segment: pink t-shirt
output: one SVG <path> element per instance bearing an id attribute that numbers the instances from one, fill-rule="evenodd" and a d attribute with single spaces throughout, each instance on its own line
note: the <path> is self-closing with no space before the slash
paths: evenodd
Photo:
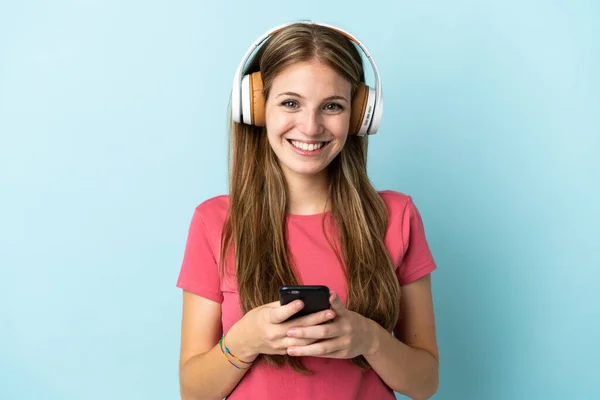
<path id="1" fill-rule="evenodd" d="M 303 357 L 304 365 L 315 373 L 311 375 L 300 375 L 286 366 L 280 368 L 272 367 L 258 359 L 227 399 L 314 399 L 395 399 L 393 392 L 373 370 L 363 372 L 347 360 L 316 357 Z M 222 327 L 225 334 L 242 316 L 235 276 L 227 276 L 221 282 L 217 265 L 222 228 L 228 208 L 228 196 L 218 196 L 204 202 L 197 207 L 192 218 L 177 287 L 222 304 Z M 420 214 L 409 196 L 393 191 L 379 191 L 389 211 L 389 222 L 385 241 L 401 286 L 420 278 L 437 268 L 429 248 Z M 322 228 L 323 214 L 311 215 L 287 215 L 288 247 L 301 285 L 325 285 L 338 294 L 344 303 L 346 299 L 346 282 L 342 266 L 325 238 Z"/>

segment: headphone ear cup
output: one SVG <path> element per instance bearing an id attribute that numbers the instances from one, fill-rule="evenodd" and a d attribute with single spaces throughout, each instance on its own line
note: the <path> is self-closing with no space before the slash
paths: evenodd
<path id="1" fill-rule="evenodd" d="M 368 103 L 369 89 L 365 84 L 361 83 L 357 88 L 352 100 L 351 109 L 351 114 L 349 130 L 349 134 L 358 134 L 364 119 L 365 112 Z"/>
<path id="2" fill-rule="evenodd" d="M 251 74 L 250 79 L 251 112 L 253 125 L 261 127 L 265 126 L 265 102 L 263 92 L 263 85 L 262 76 L 260 71 Z"/>
<path id="3" fill-rule="evenodd" d="M 261 74 L 260 72 L 255 72 L 248 75 L 244 75 L 241 86 L 242 116 L 243 123 L 248 125 L 263 126 L 265 125 L 265 114 L 264 110 L 265 104 L 263 93 L 263 84 Z"/>

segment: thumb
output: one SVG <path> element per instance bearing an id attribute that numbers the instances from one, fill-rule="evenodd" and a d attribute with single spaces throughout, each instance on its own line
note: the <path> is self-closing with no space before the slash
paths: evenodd
<path id="1" fill-rule="evenodd" d="M 331 292 L 330 297 L 330 302 L 332 310 L 338 315 L 342 314 L 346 309 L 345 305 L 343 303 L 339 297 L 336 292 Z"/>
<path id="2" fill-rule="evenodd" d="M 277 307 L 271 308 L 269 311 L 269 322 L 273 324 L 277 324 L 282 323 L 302 309 L 304 306 L 304 302 L 298 299 L 287 304 Z"/>
<path id="3" fill-rule="evenodd" d="M 274 308 L 280 306 L 280 301 L 274 301 L 274 302 L 263 304 L 262 307 L 269 308 Z"/>

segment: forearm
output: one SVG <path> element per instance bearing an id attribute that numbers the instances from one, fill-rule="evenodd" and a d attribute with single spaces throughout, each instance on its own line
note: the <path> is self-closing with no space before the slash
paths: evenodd
<path id="1" fill-rule="evenodd" d="M 182 400 L 208 400 L 216 399 L 221 400 L 230 394 L 248 370 L 235 368 L 226 358 L 221 351 L 219 343 L 209 351 L 205 353 L 197 355 L 189 359 L 182 367 L 180 373 L 180 383 Z M 241 353 L 236 355 L 244 360 L 251 360 L 250 355 Z M 232 358 L 228 358 L 237 365 L 243 368 L 249 367 L 238 362 Z M 227 336 L 226 341 L 228 346 L 231 344 Z"/>
<path id="2" fill-rule="evenodd" d="M 411 347 L 401 342 L 379 325 L 373 322 L 375 331 L 372 349 L 365 356 L 367 361 L 384 382 L 394 390 L 413 399 L 429 399 L 438 389 L 438 362 L 430 353 L 424 350 Z"/>

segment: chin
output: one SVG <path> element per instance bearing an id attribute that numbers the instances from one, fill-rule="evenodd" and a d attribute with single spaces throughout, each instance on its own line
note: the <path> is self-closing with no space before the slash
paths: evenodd
<path id="1" fill-rule="evenodd" d="M 314 176 L 319 175 L 325 172 L 326 168 L 324 168 L 320 166 L 316 167 L 308 168 L 306 166 L 300 167 L 292 166 L 288 166 L 287 168 L 294 173 L 299 175 L 308 176 Z"/>

